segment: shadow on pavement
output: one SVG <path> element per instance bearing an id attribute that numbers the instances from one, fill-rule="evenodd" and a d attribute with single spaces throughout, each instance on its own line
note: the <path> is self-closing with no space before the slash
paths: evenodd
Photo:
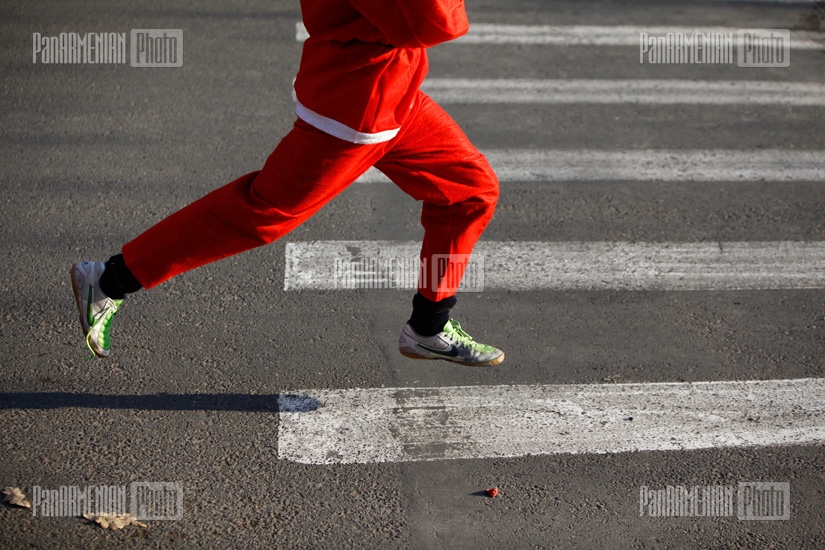
<path id="1" fill-rule="evenodd" d="M 295 412 L 311 412 L 322 406 L 317 399 L 309 396 L 292 394 L 259 395 L 237 394 L 164 394 L 142 395 L 114 395 L 56 392 L 22 392 L 18 393 L 0 393 L 0 409 L 45 409 L 68 408 L 123 409 L 148 410 L 199 410 Z"/>

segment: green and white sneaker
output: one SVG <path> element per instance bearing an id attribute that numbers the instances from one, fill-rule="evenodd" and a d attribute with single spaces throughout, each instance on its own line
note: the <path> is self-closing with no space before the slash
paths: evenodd
<path id="1" fill-rule="evenodd" d="M 96 355 L 100 357 L 107 357 L 111 354 L 110 337 L 112 320 L 123 300 L 110 298 L 103 293 L 99 286 L 99 280 L 105 268 L 104 262 L 96 262 L 84 261 L 73 266 L 71 270 L 72 284 L 80 315 L 80 321 L 89 349 Z"/>
<path id="2" fill-rule="evenodd" d="M 475 342 L 472 337 L 463 331 L 457 321 L 450 319 L 445 325 L 443 331 L 430 337 L 421 336 L 407 323 L 402 330 L 399 342 L 399 349 L 402 355 L 415 359 L 440 359 L 471 366 L 487 366 L 499 364 L 504 360 L 504 352 L 492 346 Z"/>

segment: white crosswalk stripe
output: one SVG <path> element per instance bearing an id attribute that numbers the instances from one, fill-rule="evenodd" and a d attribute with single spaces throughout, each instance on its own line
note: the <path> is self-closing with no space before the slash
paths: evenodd
<path id="1" fill-rule="evenodd" d="M 666 451 L 732 447 L 808 444 L 825 440 L 825 380 L 820 379 L 588 385 L 485 386 L 438 388 L 381 388 L 338 390 L 307 390 L 279 396 L 278 458 L 308 464 L 363 463 L 504 457 L 566 453 L 610 453 L 634 451 Z"/>
<path id="2" fill-rule="evenodd" d="M 668 34 L 724 34 L 733 36 L 734 43 L 738 43 L 738 28 L 732 27 L 645 26 L 617 25 L 613 26 L 579 25 L 560 26 L 540 25 L 517 25 L 478 23 L 473 22 L 467 35 L 455 40 L 459 44 L 508 44 L 531 45 L 640 47 L 640 34 L 645 33 L 651 36 L 664 36 Z M 793 31 L 791 47 L 795 50 L 814 50 L 823 48 L 821 38 L 817 33 L 808 31 Z M 303 22 L 296 22 L 295 41 L 303 42 L 310 36 Z"/>
<path id="3" fill-rule="evenodd" d="M 502 290 L 673 290 L 816 289 L 825 287 L 825 242 L 625 243 L 617 242 L 500 242 L 482 241 L 476 245 L 472 261 L 478 262 L 480 272 L 471 274 L 484 280 L 471 281 L 473 289 Z M 318 241 L 287 243 L 284 290 L 344 290 L 348 288 L 416 288 L 418 267 L 407 260 L 418 258 L 421 242 L 371 241 Z"/>
<path id="4" fill-rule="evenodd" d="M 495 103 L 505 103 L 509 104 L 530 103 L 562 104 L 567 103 L 596 103 L 603 104 L 626 103 L 640 104 L 755 105 L 825 106 L 825 84 L 803 82 L 659 80 L 597 80 L 476 79 L 430 78 L 422 84 L 422 89 L 440 104 Z"/>
<path id="5" fill-rule="evenodd" d="M 514 150 L 483 150 L 501 182 L 618 181 L 671 181 L 688 182 L 733 181 L 749 182 L 762 181 L 784 182 L 793 181 L 825 181 L 825 151 L 753 150 L 635 150 L 627 151 L 514 149 Z M 373 167 L 358 179 L 363 183 L 389 182 L 389 178 Z"/>

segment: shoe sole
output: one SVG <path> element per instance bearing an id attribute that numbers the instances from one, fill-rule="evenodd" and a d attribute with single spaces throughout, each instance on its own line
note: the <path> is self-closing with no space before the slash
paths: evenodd
<path id="1" fill-rule="evenodd" d="M 81 329 L 81 331 L 88 346 L 95 355 L 102 358 L 106 358 L 110 354 L 104 354 L 99 351 L 93 346 L 88 344 L 88 331 L 86 331 L 84 321 L 82 304 L 80 296 L 80 290 L 76 276 L 76 269 L 73 265 L 70 271 L 72 286 L 76 301 L 79 313 L 79 318 Z"/>
<path id="2" fill-rule="evenodd" d="M 477 363 L 451 360 L 446 358 L 436 357 L 429 357 L 417 354 L 399 347 L 400 354 L 408 358 L 418 360 L 444 360 L 453 363 L 474 367 L 485 367 L 499 364 L 504 361 L 505 354 L 503 353 L 499 356 L 489 361 L 481 363 Z"/>

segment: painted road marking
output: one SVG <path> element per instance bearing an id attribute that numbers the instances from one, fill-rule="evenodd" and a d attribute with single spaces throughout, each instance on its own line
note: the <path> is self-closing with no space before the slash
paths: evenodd
<path id="1" fill-rule="evenodd" d="M 585 46 L 617 46 L 640 47 L 640 35 L 645 33 L 649 36 L 664 36 L 671 34 L 692 35 L 696 34 L 711 35 L 722 34 L 731 36 L 734 44 L 738 45 L 742 43 L 738 35 L 739 28 L 727 27 L 633 26 L 584 26 L 580 25 L 568 26 L 524 25 L 479 24 L 473 23 L 468 34 L 456 40 L 460 43 L 471 44 L 507 44 Z M 805 31 L 793 31 L 791 37 L 791 49 L 819 49 L 823 47 L 816 32 Z"/>
<path id="2" fill-rule="evenodd" d="M 535 45 L 584 46 L 617 46 L 640 47 L 640 34 L 646 33 L 650 36 L 665 36 L 670 33 L 687 35 L 700 34 L 716 34 L 720 33 L 732 36 L 734 44 L 739 44 L 738 34 L 739 28 L 729 27 L 686 27 L 664 26 L 586 26 L 578 25 L 564 26 L 495 24 L 473 23 L 468 33 L 453 42 L 460 44 L 512 44 Z M 807 31 L 791 31 L 791 48 L 797 50 L 823 49 L 818 33 Z M 305 41 L 309 36 L 303 22 L 297 22 L 295 38 L 299 42 Z"/>
<path id="3" fill-rule="evenodd" d="M 474 282 L 472 287 L 493 290 L 641 290 L 688 291 L 794 289 L 825 289 L 825 242 L 726 242 L 648 243 L 610 242 L 503 242 L 481 241 L 476 245 L 472 262 L 483 256 L 481 280 Z M 352 273 L 345 269 L 350 262 L 360 269 L 359 278 L 364 284 L 355 288 L 416 288 L 417 265 L 410 267 L 407 259 L 419 257 L 421 243 L 414 241 L 317 241 L 286 243 L 284 290 L 330 290 L 352 288 Z"/>
<path id="4" fill-rule="evenodd" d="M 524 79 L 471 79 L 429 78 L 423 84 L 421 89 L 441 104 L 504 103 L 510 104 L 543 103 L 548 104 L 581 103 L 615 104 L 620 103 L 645 104 L 763 105 L 825 106 L 825 84 L 799 82 L 745 81 L 640 80 L 546 80 Z"/>
<path id="5" fill-rule="evenodd" d="M 483 151 L 501 182 L 628 181 L 681 181 L 685 182 L 754 181 L 825 181 L 825 151 L 775 150 L 638 150 L 616 151 L 590 150 L 549 150 L 513 149 Z M 357 180 L 364 183 L 389 182 L 388 178 L 374 167 Z"/>
<path id="6" fill-rule="evenodd" d="M 509 457 L 569 453 L 614 453 L 634 451 L 676 451 L 711 448 L 814 444 L 825 441 L 825 380 L 820 379 L 580 385 L 490 386 L 427 388 L 328 389 L 300 391 L 293 395 L 279 395 L 278 458 L 308 464 L 366 463 Z"/>

